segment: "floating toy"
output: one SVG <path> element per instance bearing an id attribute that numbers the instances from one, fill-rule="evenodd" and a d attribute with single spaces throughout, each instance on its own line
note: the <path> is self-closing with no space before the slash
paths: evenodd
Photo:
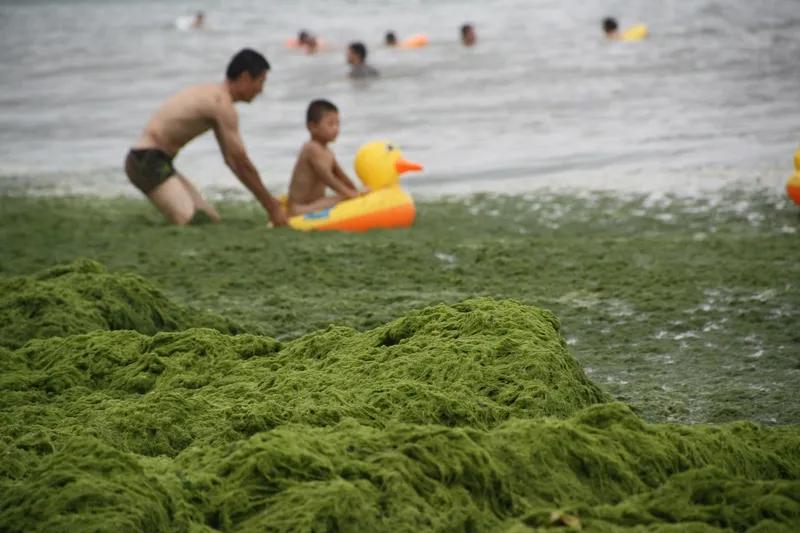
<path id="1" fill-rule="evenodd" d="M 401 151 L 397 146 L 385 141 L 373 141 L 362 146 L 357 152 L 354 165 L 356 173 L 367 188 L 374 190 L 398 184 L 400 174 L 410 171 L 422 171 L 422 166 L 417 163 L 405 160 Z"/>
<path id="2" fill-rule="evenodd" d="M 413 200 L 410 195 L 399 186 L 399 175 L 405 172 L 423 170 L 421 165 L 403 159 L 401 151 L 393 144 L 383 141 L 376 141 L 364 145 L 358 150 L 355 161 L 355 171 L 360 179 L 371 191 L 357 198 L 342 201 L 330 208 L 289 218 L 289 226 L 298 230 L 320 230 L 363 231 L 380 228 L 386 229 L 408 227 L 413 224 L 416 212 Z"/>
<path id="3" fill-rule="evenodd" d="M 427 36 L 422 34 L 415 34 L 399 42 L 397 46 L 401 48 L 417 48 L 425 46 L 430 42 Z"/>
<path id="4" fill-rule="evenodd" d="M 788 180 L 786 184 L 786 190 L 787 194 L 796 204 L 800 205 L 800 149 L 799 147 L 794 156 L 795 172 Z"/>
<path id="5" fill-rule="evenodd" d="M 343 201 L 330 208 L 302 215 L 294 216 L 289 219 L 289 226 L 298 230 L 333 230 L 357 232 L 380 228 L 384 229 L 410 227 L 415 219 L 415 207 L 411 196 L 398 186 L 394 186 L 370 192 L 360 197 Z"/>
<path id="6" fill-rule="evenodd" d="M 647 25 L 643 24 L 638 24 L 629 28 L 622 32 L 618 39 L 622 41 L 638 41 L 644 39 L 648 34 L 648 29 Z"/>

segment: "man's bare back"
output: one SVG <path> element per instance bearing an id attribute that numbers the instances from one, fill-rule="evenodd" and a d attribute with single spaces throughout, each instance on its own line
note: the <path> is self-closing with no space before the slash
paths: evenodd
<path id="1" fill-rule="evenodd" d="M 216 210 L 205 200 L 187 178 L 175 170 L 172 161 L 182 147 L 209 129 L 213 129 L 226 163 L 238 178 L 253 194 L 268 213 L 274 225 L 286 225 L 286 217 L 278 203 L 265 188 L 256 169 L 248 157 L 239 133 L 238 118 L 234 103 L 238 101 L 249 102 L 262 91 L 269 65 L 264 57 L 252 50 L 244 49 L 235 55 L 228 67 L 225 81 L 192 86 L 168 98 L 153 115 L 128 154 L 125 166 L 126 172 L 132 183 L 143 192 L 170 221 L 177 224 L 189 223 L 196 211 L 203 211 L 214 221 L 220 220 Z"/>
<path id="2" fill-rule="evenodd" d="M 159 148 L 174 157 L 183 146 L 196 137 L 214 127 L 223 113 L 236 113 L 231 97 L 223 83 L 208 83 L 187 88 L 168 98 L 152 116 L 141 135 L 134 145 L 134 148 Z"/>

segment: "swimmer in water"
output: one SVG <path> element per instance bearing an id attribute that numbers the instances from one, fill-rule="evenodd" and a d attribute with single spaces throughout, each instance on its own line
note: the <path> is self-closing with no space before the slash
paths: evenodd
<path id="1" fill-rule="evenodd" d="M 200 29 L 204 27 L 205 19 L 205 13 L 202 11 L 198 11 L 196 14 L 194 19 L 191 25 L 191 28 L 196 29 Z"/>
<path id="2" fill-rule="evenodd" d="M 618 23 L 614 17 L 608 17 L 604 19 L 602 24 L 603 30 L 607 38 L 612 39 L 619 39 L 620 35 L 618 28 Z"/>
<path id="3" fill-rule="evenodd" d="M 460 31 L 461 41 L 464 46 L 470 47 L 476 45 L 477 37 L 475 29 L 473 25 L 469 23 L 465 23 L 460 27 Z"/>
<path id="4" fill-rule="evenodd" d="M 319 43 L 317 37 L 313 35 L 305 30 L 298 31 L 297 43 L 299 47 L 304 49 L 308 54 L 312 54 L 318 51 Z"/>
<path id="5" fill-rule="evenodd" d="M 352 66 L 348 77 L 356 79 L 373 78 L 379 75 L 378 71 L 370 65 L 366 64 L 367 50 L 364 44 L 360 42 L 354 42 L 349 45 L 346 54 L 347 63 Z"/>
<path id="6" fill-rule="evenodd" d="M 393 47 L 397 46 L 397 39 L 396 34 L 392 31 L 391 30 L 386 32 L 384 40 L 386 45 L 386 46 Z"/>

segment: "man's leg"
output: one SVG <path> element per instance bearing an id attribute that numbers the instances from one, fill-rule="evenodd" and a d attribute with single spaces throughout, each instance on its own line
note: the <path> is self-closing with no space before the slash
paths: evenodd
<path id="1" fill-rule="evenodd" d="M 220 222 L 220 216 L 214 207 L 204 199 L 200 193 L 188 179 L 180 173 L 176 173 L 176 175 L 189 194 L 196 210 L 204 211 L 213 222 Z"/>
<path id="2" fill-rule="evenodd" d="M 180 225 L 186 225 L 191 220 L 195 213 L 196 208 L 191 195 L 181 180 L 177 175 L 173 175 L 150 191 L 147 195 L 152 202 L 167 219 L 170 223 Z"/>

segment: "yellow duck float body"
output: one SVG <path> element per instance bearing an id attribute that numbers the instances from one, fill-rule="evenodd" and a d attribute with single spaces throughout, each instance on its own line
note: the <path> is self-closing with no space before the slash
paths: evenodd
<path id="1" fill-rule="evenodd" d="M 380 228 L 384 229 L 409 227 L 413 224 L 416 213 L 414 202 L 410 195 L 399 186 L 399 175 L 404 172 L 423 170 L 421 165 L 405 160 L 399 148 L 387 141 L 374 141 L 361 147 L 357 153 L 355 161 L 355 170 L 359 178 L 370 191 L 360 197 L 342 201 L 332 207 L 289 218 L 289 226 L 298 230 L 332 230 L 357 232 Z"/>
<path id="2" fill-rule="evenodd" d="M 647 25 L 643 24 L 638 24 L 633 26 L 632 26 L 624 31 L 619 35 L 618 40 L 625 41 L 637 41 L 642 40 L 647 37 L 648 33 L 648 29 Z"/>

